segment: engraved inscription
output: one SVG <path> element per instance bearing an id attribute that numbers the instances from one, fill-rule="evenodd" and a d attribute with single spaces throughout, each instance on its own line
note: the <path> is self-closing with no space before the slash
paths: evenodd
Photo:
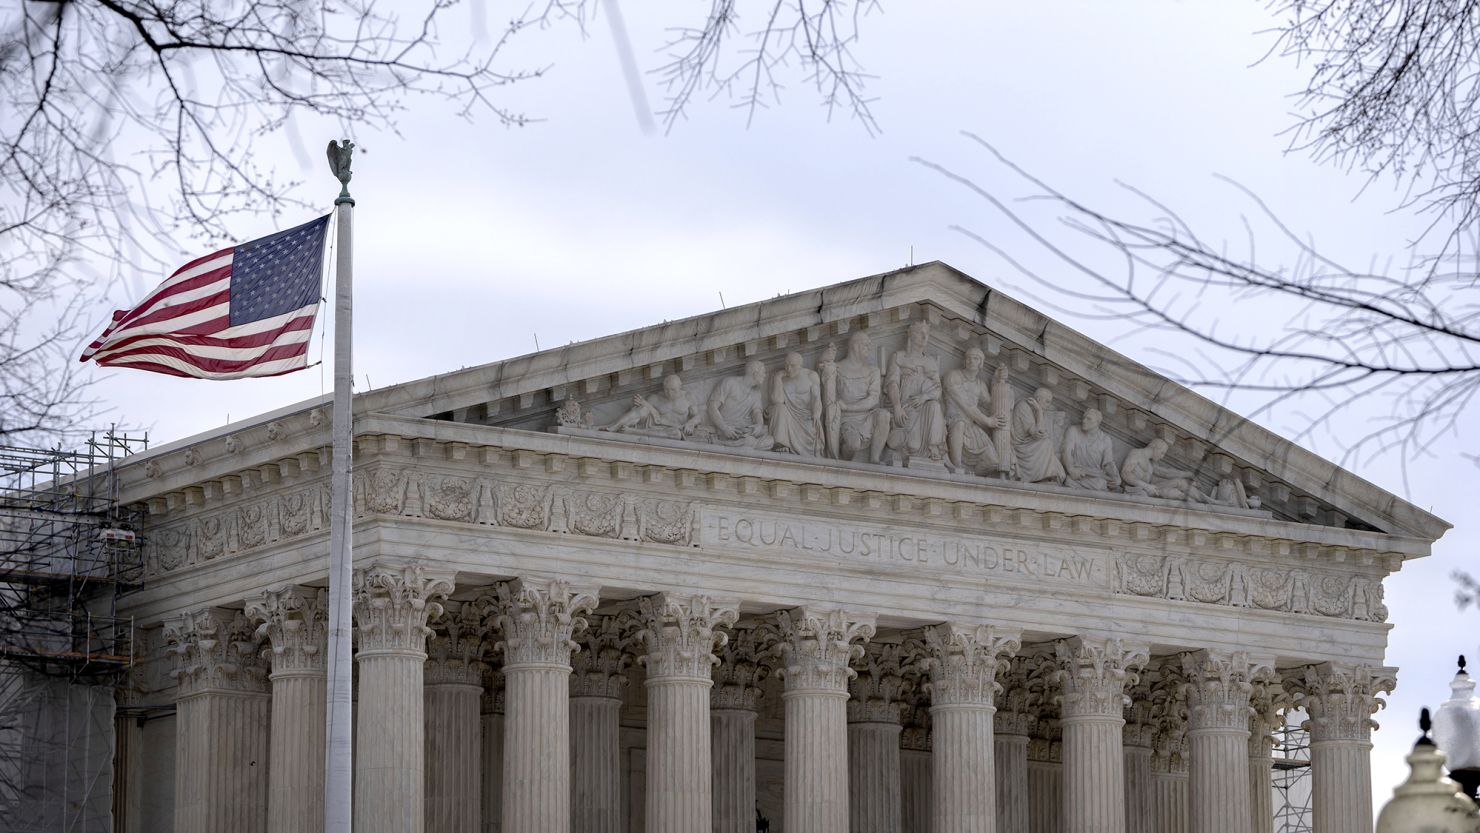
<path id="1" fill-rule="evenodd" d="M 865 524 L 843 524 L 816 520 L 707 510 L 703 513 L 702 540 L 703 546 L 737 547 L 941 572 L 998 580 L 1109 588 L 1109 553 L 1081 549 L 1047 548 L 1035 543 L 1002 538 Z"/>

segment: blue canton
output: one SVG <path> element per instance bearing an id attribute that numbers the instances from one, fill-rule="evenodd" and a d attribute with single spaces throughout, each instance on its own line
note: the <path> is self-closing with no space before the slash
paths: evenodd
<path id="1" fill-rule="evenodd" d="M 239 245 L 234 250 L 230 281 L 229 321 L 232 326 L 249 323 L 285 314 L 316 302 L 320 291 L 324 245 L 329 216 L 324 216 L 303 225 Z"/>

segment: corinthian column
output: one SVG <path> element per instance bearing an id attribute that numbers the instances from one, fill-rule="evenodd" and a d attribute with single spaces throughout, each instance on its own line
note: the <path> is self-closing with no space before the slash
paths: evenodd
<path id="1" fill-rule="evenodd" d="M 1283 726 L 1283 718 L 1279 710 L 1287 704 L 1288 699 L 1283 690 L 1282 682 L 1276 674 L 1267 671 L 1256 676 L 1252 682 L 1249 749 L 1249 763 L 1251 798 L 1251 833 L 1274 833 L 1273 812 L 1273 786 L 1272 781 L 1274 733 Z"/>
<path id="2" fill-rule="evenodd" d="M 901 791 L 901 700 L 907 685 L 901 670 L 901 651 L 899 645 L 870 643 L 864 655 L 855 667 L 857 674 L 849 686 L 850 698 L 847 703 L 849 774 L 849 823 L 852 833 L 900 833 L 902 822 Z"/>
<path id="3" fill-rule="evenodd" d="M 855 642 L 869 640 L 875 631 L 873 614 L 856 614 L 835 610 L 809 608 L 795 611 L 781 611 L 777 616 L 785 708 L 785 770 L 783 830 L 813 833 L 849 833 L 846 704 L 848 697 L 849 663 L 865 650 Z"/>
<path id="4" fill-rule="evenodd" d="M 1252 675 L 1257 668 L 1243 651 L 1230 653 L 1199 651 L 1182 655 L 1183 668 L 1189 682 L 1186 690 L 1188 699 L 1189 801 L 1192 829 L 1198 833 L 1244 833 L 1251 828 L 1250 789 L 1248 775 L 1248 718 Z"/>
<path id="5" fill-rule="evenodd" d="M 1143 679 L 1128 689 L 1123 715 L 1125 720 L 1122 734 L 1125 768 L 1127 833 L 1156 833 L 1153 805 L 1151 760 L 1155 728 L 1152 718 L 1151 688 L 1148 681 Z"/>
<path id="6" fill-rule="evenodd" d="M 483 612 L 477 604 L 447 602 L 441 616 L 432 622 L 434 634 L 428 643 L 429 658 L 425 665 L 426 785 L 426 833 L 481 833 L 481 790 L 480 707 L 486 629 Z"/>
<path id="7" fill-rule="evenodd" d="M 357 663 L 359 670 L 354 789 L 354 828 L 363 833 L 422 833 L 425 822 L 425 759 L 424 666 L 428 619 L 442 611 L 438 601 L 454 590 L 451 575 L 430 573 L 419 566 L 377 565 L 354 571 L 354 613 L 358 643 Z"/>
<path id="8" fill-rule="evenodd" d="M 925 630 L 923 645 L 925 656 L 922 665 L 929 675 L 932 726 L 934 808 L 932 830 L 936 833 L 992 833 L 996 825 L 996 781 L 994 777 L 993 717 L 995 712 L 996 677 L 1005 660 L 1020 649 L 1019 635 L 988 626 L 962 626 L 952 624 L 932 627 Z"/>
<path id="9" fill-rule="evenodd" d="M 575 639 L 581 648 L 571 657 L 572 673 L 570 680 L 571 782 L 571 833 L 618 833 L 622 828 L 620 793 L 621 777 L 620 718 L 623 691 L 627 682 L 626 672 L 631 661 L 616 618 L 611 616 L 587 617 L 590 625 Z"/>
<path id="10" fill-rule="evenodd" d="M 572 636 L 587 626 L 583 616 L 597 605 L 597 588 L 575 588 L 561 580 L 525 578 L 499 585 L 493 603 L 504 656 L 505 724 L 501 833 L 569 833 L 571 785 L 569 705 Z"/>
<path id="11" fill-rule="evenodd" d="M 1125 786 L 1122 741 L 1124 688 L 1136 680 L 1133 670 L 1148 661 L 1146 649 L 1124 646 L 1119 639 L 1077 637 L 1055 643 L 1060 669 L 1058 680 L 1062 693 L 1061 724 L 1063 732 L 1064 828 L 1075 833 L 1125 833 Z"/>
<path id="12" fill-rule="evenodd" d="M 1381 705 L 1378 695 L 1393 690 L 1396 669 L 1363 665 L 1322 664 L 1305 667 L 1290 683 L 1297 703 L 1309 715 L 1313 825 L 1314 833 L 1366 833 L 1372 829 L 1373 820 L 1371 796 L 1370 735 L 1376 724 L 1370 718 Z"/>
<path id="13" fill-rule="evenodd" d="M 1189 833 L 1188 798 L 1188 774 L 1186 740 L 1188 714 L 1186 698 L 1187 679 L 1177 658 L 1171 658 L 1160 663 L 1151 673 L 1151 692 L 1153 732 L 1152 773 L 1152 816 L 1156 833 Z"/>
<path id="14" fill-rule="evenodd" d="M 481 745 L 481 772 L 482 784 L 480 789 L 481 827 L 483 833 L 499 833 L 501 827 L 502 785 L 503 778 L 504 700 L 502 673 L 485 666 L 482 678 L 483 689 L 480 701 Z"/>
<path id="15" fill-rule="evenodd" d="M 713 833 L 754 833 L 756 798 L 755 762 L 755 725 L 760 694 L 759 683 L 769 674 L 770 668 L 762 662 L 763 651 L 754 628 L 736 629 L 723 651 L 720 664 L 712 671 L 714 687 L 710 695 L 711 713 L 713 809 Z"/>
<path id="16" fill-rule="evenodd" d="M 264 593 L 247 603 L 246 616 L 258 625 L 256 634 L 269 639 L 271 664 L 271 735 L 268 772 L 268 830 L 289 833 L 310 833 L 324 830 L 324 809 L 326 685 L 327 590 L 291 586 Z"/>
<path id="17" fill-rule="evenodd" d="M 1001 679 L 1002 691 L 997 695 L 994 719 L 994 768 L 996 784 L 996 828 L 999 833 L 1028 833 L 1029 823 L 1028 749 L 1032 729 L 1042 696 L 1029 685 L 1028 657 L 1019 656 L 1012 659 Z"/>
<path id="18" fill-rule="evenodd" d="M 709 699 L 712 684 L 711 669 L 719 661 L 713 652 L 728 640 L 714 628 L 733 625 L 739 616 L 737 602 L 717 602 L 709 597 L 665 593 L 639 599 L 639 636 L 647 652 L 641 659 L 646 669 L 647 715 L 646 790 L 646 821 L 648 833 L 689 833 L 707 828 L 713 820 Z"/>
<path id="19" fill-rule="evenodd" d="M 930 718 L 928 708 L 917 699 L 925 693 L 919 692 L 903 710 L 901 738 L 901 805 L 902 829 L 908 833 L 930 833 L 933 794 L 930 734 Z"/>
<path id="20" fill-rule="evenodd" d="M 258 659 L 259 640 L 249 620 L 239 611 L 208 607 L 185 615 L 164 625 L 168 653 L 176 659 L 177 701 L 174 822 L 177 833 L 263 833 L 267 831 L 269 699 L 265 669 Z"/>

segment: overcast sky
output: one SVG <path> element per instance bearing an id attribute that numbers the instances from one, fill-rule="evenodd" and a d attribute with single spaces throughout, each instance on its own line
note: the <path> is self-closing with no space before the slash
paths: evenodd
<path id="1" fill-rule="evenodd" d="M 978 198 L 910 159 L 928 158 L 995 187 L 1014 187 L 982 150 L 960 136 L 962 129 L 980 134 L 1022 165 L 1082 199 L 1134 214 L 1140 209 L 1114 182 L 1130 182 L 1182 210 L 1213 237 L 1243 238 L 1238 216 L 1252 207 L 1214 173 L 1239 180 L 1329 251 L 1361 264 L 1398 255 L 1417 226 L 1411 217 L 1389 213 L 1396 199 L 1385 184 L 1356 197 L 1363 180 L 1284 151 L 1301 69 L 1278 58 L 1255 65 L 1270 45 L 1265 14 L 1254 2 L 890 2 L 865 20 L 857 54 L 870 73 L 880 135 L 872 138 L 843 112 L 828 118 L 804 80 L 794 75 L 780 105 L 762 112 L 751 126 L 725 101 L 698 101 L 669 136 L 641 130 L 605 19 L 594 21 L 584 39 L 570 26 L 526 34 L 509 58 L 553 66 L 545 77 L 508 90 L 504 103 L 543 120 L 520 130 L 458 120 L 432 102 L 412 102 L 398 136 L 359 135 L 355 165 L 356 377 L 359 390 L 390 384 L 567 343 L 736 305 L 938 258 L 1025 301 L 1036 291 L 983 246 L 948 228 L 956 223 L 1012 248 L 1023 244 Z M 1403 772 L 1418 707 L 1446 699 L 1455 653 L 1476 651 L 1476 613 L 1455 611 L 1450 572 L 1472 560 L 1480 539 L 1473 525 L 1476 467 L 1459 455 L 1477 447 L 1473 433 L 1410 465 L 1406 486 L 1394 455 L 1348 462 L 1354 471 L 1459 525 L 1436 545 L 1434 556 L 1410 564 L 1387 583 L 1392 629 L 1389 661 L 1403 670 L 1375 743 L 1374 772 L 1379 807 Z M 146 426 L 159 444 L 327 392 L 332 370 L 326 365 L 284 378 L 212 384 L 119 370 L 104 377 L 96 389 L 120 425 Z M 264 142 L 255 152 L 287 175 L 313 180 L 327 210 L 336 192 L 321 151 L 333 128 L 303 123 Z M 624 12 L 639 64 L 656 67 L 666 26 L 695 22 L 708 3 L 625 3 Z M 1156 367 L 1164 362 L 1151 348 L 1191 349 L 1162 337 L 1126 336 L 1122 324 L 1055 313 L 1065 323 Z M 1329 431 L 1303 441 L 1334 460 L 1375 414 L 1370 403 L 1359 403 Z M 151 288 L 163 275 L 140 275 L 120 286 L 96 320 Z M 1261 421 L 1289 437 L 1306 426 L 1300 408 L 1267 413 Z M 243 223 L 241 240 L 304 221 L 308 215 Z M 1230 326 L 1267 326 L 1269 310 L 1231 311 Z M 489 22 L 510 16 L 496 2 L 483 10 Z M 663 94 L 649 76 L 645 93 L 656 108 Z M 1027 262 L 1053 269 L 1022 246 Z"/>

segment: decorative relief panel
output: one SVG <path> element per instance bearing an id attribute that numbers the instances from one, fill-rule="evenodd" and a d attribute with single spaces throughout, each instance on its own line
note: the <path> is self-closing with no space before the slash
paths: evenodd
<path id="1" fill-rule="evenodd" d="M 558 485 L 524 484 L 423 472 L 407 467 L 373 466 L 355 472 L 355 509 L 357 517 L 386 514 L 680 546 L 698 546 L 696 507 L 693 502 L 644 497 Z M 319 482 L 265 498 L 247 501 L 149 530 L 146 569 L 153 576 L 252 551 L 276 542 L 328 532 L 329 494 L 327 483 Z"/>
<path id="2" fill-rule="evenodd" d="M 1122 553 L 1115 563 L 1115 592 L 1130 595 L 1350 619 L 1375 622 L 1386 622 L 1388 611 L 1383 601 L 1384 591 L 1379 577 L 1320 571 L 1304 568 L 1249 565 L 1236 560 L 1215 560 L 1166 555 Z"/>

